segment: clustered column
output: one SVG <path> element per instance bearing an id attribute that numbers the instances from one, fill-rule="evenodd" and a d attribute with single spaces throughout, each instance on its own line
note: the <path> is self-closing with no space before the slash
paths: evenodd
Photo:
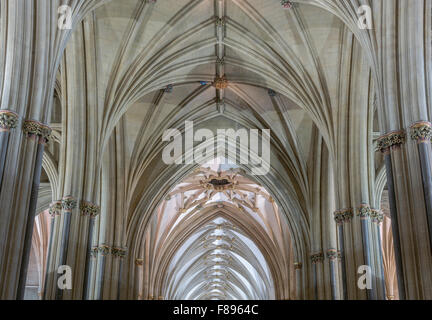
<path id="1" fill-rule="evenodd" d="M 324 255 L 321 251 L 317 253 L 311 255 L 313 278 L 313 283 L 315 290 L 315 298 L 319 300 L 323 300 L 325 298 L 323 278 L 322 279 L 323 271 L 323 267 Z"/>
<path id="2" fill-rule="evenodd" d="M 378 150 L 383 153 L 386 167 L 387 183 L 389 198 L 389 202 L 392 226 L 394 251 L 395 251 L 396 270 L 398 282 L 398 286 L 400 293 L 400 299 L 404 301 L 405 297 L 404 269 L 403 267 L 401 247 L 401 239 L 399 229 L 399 223 L 396 200 L 395 187 L 395 183 L 393 175 L 393 168 L 391 150 L 398 149 L 405 141 L 406 136 L 404 131 L 395 131 L 383 136 L 378 139 Z"/>
<path id="3" fill-rule="evenodd" d="M 122 271 L 124 260 L 127 255 L 127 248 L 121 248 L 104 244 L 96 246 L 91 249 L 92 262 L 98 266 L 95 269 L 96 273 L 93 287 L 94 297 L 95 300 L 105 299 L 104 294 L 104 286 L 110 283 L 110 290 L 118 292 L 115 299 L 119 299 Z M 112 259 L 111 261 L 112 269 L 110 273 L 107 267 L 107 259 Z"/>
<path id="4" fill-rule="evenodd" d="M 24 298 L 28 267 L 30 256 L 32 238 L 38 198 L 42 165 L 42 161 L 46 143 L 48 142 L 52 132 L 51 128 L 46 125 L 39 122 L 29 120 L 31 121 L 24 121 L 23 126 L 23 132 L 28 139 L 37 143 L 36 155 L 34 165 L 34 172 L 32 180 L 30 195 L 30 201 L 27 213 L 22 257 L 17 290 L 17 299 L 22 300 Z"/>
<path id="5" fill-rule="evenodd" d="M 352 209 L 341 209 L 343 210 L 338 210 L 334 213 L 334 217 L 337 225 L 340 255 L 341 267 L 342 289 L 342 295 L 343 299 L 347 299 L 347 264 L 345 258 L 345 239 L 344 224 L 350 222 L 353 216 L 353 212 Z"/>
<path id="6" fill-rule="evenodd" d="M 100 206 L 86 201 L 82 201 L 80 208 L 82 216 L 90 218 L 88 229 L 87 246 L 87 252 L 85 265 L 84 282 L 85 280 L 84 286 L 83 297 L 87 300 L 89 297 L 89 293 L 91 289 L 91 277 L 92 273 L 91 270 L 94 264 L 92 262 L 92 248 L 93 238 L 95 226 L 95 218 L 99 215 L 100 211 Z"/>
<path id="7" fill-rule="evenodd" d="M 302 280 L 302 270 L 303 264 L 300 262 L 296 262 L 295 261 L 294 266 L 296 281 L 296 296 L 298 300 L 302 300 L 303 299 L 302 294 L 303 283 Z"/>
<path id="8" fill-rule="evenodd" d="M 0 110 L 0 187 L 1 189 L 4 168 L 5 166 L 6 154 L 9 142 L 10 131 L 16 128 L 18 124 L 19 116 L 14 112 L 6 110 Z"/>

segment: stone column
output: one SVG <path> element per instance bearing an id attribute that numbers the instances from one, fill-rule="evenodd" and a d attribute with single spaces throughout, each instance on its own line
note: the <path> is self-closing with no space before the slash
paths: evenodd
<path id="1" fill-rule="evenodd" d="M 379 2 L 374 13 L 376 30 L 377 94 L 379 103 L 378 107 L 380 130 L 385 136 L 380 139 L 388 146 L 381 148 L 390 154 L 386 158 L 388 179 L 392 185 L 389 196 L 392 203 L 391 213 L 395 240 L 400 236 L 400 255 L 395 245 L 399 277 L 403 277 L 404 282 L 400 292 L 401 298 L 432 300 L 432 261 L 429 222 L 431 209 L 428 170 L 426 163 L 431 152 L 427 142 L 419 146 L 416 142 L 405 138 L 412 127 L 411 133 L 424 125 L 418 123 L 431 121 L 431 78 L 429 74 L 431 67 L 430 51 L 431 9 L 431 1 L 416 0 L 404 1 L 389 0 Z M 400 284 L 402 279 L 397 279 Z"/>
<path id="2" fill-rule="evenodd" d="M 387 181 L 392 228 L 393 238 L 393 243 L 395 252 L 396 270 L 398 282 L 398 286 L 401 300 L 405 300 L 405 291 L 404 268 L 402 259 L 401 242 L 397 209 L 394 180 L 393 173 L 393 168 L 390 150 L 392 148 L 398 148 L 405 142 L 405 133 L 402 131 L 398 132 L 393 132 L 379 138 L 378 143 L 378 148 L 383 154 L 386 167 Z"/>
<path id="3" fill-rule="evenodd" d="M 61 245 L 60 250 L 59 261 L 59 265 L 66 265 L 67 263 L 68 244 L 70 231 L 71 217 L 73 210 L 77 208 L 77 200 L 74 198 L 69 196 L 62 199 L 63 223 Z M 56 300 L 61 300 L 63 296 L 63 291 L 56 287 Z"/>
<path id="4" fill-rule="evenodd" d="M 361 224 L 362 239 L 364 259 L 366 265 L 371 267 L 373 271 L 374 269 L 371 256 L 372 250 L 370 242 L 370 237 L 369 223 L 370 223 L 369 219 L 371 215 L 371 207 L 367 204 L 361 204 L 357 211 L 357 216 L 360 218 Z M 367 295 L 369 300 L 376 300 L 376 289 L 373 284 L 371 290 L 367 290 Z"/>
<path id="5" fill-rule="evenodd" d="M 296 281 L 296 296 L 297 300 L 301 300 L 303 299 L 302 290 L 302 268 L 303 266 L 301 262 L 295 262 L 294 265 Z"/>
<path id="6" fill-rule="evenodd" d="M 432 158 L 431 153 L 432 125 L 429 121 L 422 121 L 413 124 L 410 129 L 411 133 L 411 138 L 417 142 L 422 177 L 423 191 L 425 201 L 426 209 L 426 214 L 429 233 L 429 241 L 431 249 L 432 247 L 432 181 L 431 162 Z"/>
<path id="7" fill-rule="evenodd" d="M 82 201 L 80 208 L 82 215 L 90 219 L 88 228 L 87 249 L 87 253 L 85 265 L 84 275 L 84 279 L 83 298 L 85 299 L 89 299 L 89 295 L 91 283 L 91 276 L 92 274 L 91 269 L 93 265 L 93 260 L 92 256 L 93 254 L 92 250 L 93 246 L 93 237 L 95 225 L 95 220 L 98 215 L 100 211 L 100 207 L 97 205 L 86 201 Z"/>
<path id="8" fill-rule="evenodd" d="M 380 270 L 378 282 L 379 283 L 381 284 L 381 291 L 383 294 L 385 298 L 386 296 L 386 289 L 385 282 L 384 267 L 383 248 L 381 238 L 381 224 L 384 220 L 384 216 L 383 212 L 377 209 L 371 209 L 371 220 L 372 224 L 375 229 L 375 233 L 377 236 L 376 243 L 377 241 L 377 248 L 380 250 L 377 250 L 378 256 L 378 260 L 380 264 Z M 385 299 L 384 297 L 383 300 Z"/>
<path id="9" fill-rule="evenodd" d="M 353 216 L 352 209 L 341 209 L 343 210 L 338 210 L 334 213 L 335 221 L 337 225 L 338 229 L 338 236 L 340 252 L 341 275 L 342 283 L 342 299 L 348 299 L 347 291 L 348 293 L 347 284 L 348 279 L 347 274 L 347 263 L 345 259 L 345 240 L 346 236 L 345 231 L 345 224 L 350 222 Z"/>
<path id="10" fill-rule="evenodd" d="M 323 300 L 325 297 L 324 289 L 323 284 L 323 267 L 324 253 L 320 252 L 311 255 L 312 266 L 313 278 L 313 285 L 315 289 L 315 299 L 318 300 Z"/>
<path id="11" fill-rule="evenodd" d="M 136 278 L 140 281 L 135 283 L 135 287 L 134 294 L 137 300 L 143 300 L 144 296 L 143 295 L 143 284 L 144 278 L 143 280 L 144 274 L 144 259 L 140 258 L 135 260 L 135 270 Z"/>
<path id="12" fill-rule="evenodd" d="M 23 127 L 23 131 L 28 138 L 34 140 L 38 144 L 37 148 L 31 192 L 26 224 L 25 231 L 22 257 L 18 282 L 17 297 L 18 300 L 24 300 L 25 288 L 27 277 L 28 265 L 30 257 L 31 245 L 32 241 L 34 224 L 36 213 L 36 209 L 38 198 L 39 189 L 42 166 L 42 161 L 45 145 L 48 141 L 52 130 L 47 126 L 35 121 L 25 121 Z"/>
<path id="13" fill-rule="evenodd" d="M 117 300 L 121 299 L 120 298 L 120 294 L 122 286 L 122 275 L 124 264 L 124 260 L 127 254 L 127 249 L 123 248 L 113 248 L 112 250 L 112 254 L 115 259 L 116 263 L 118 267 L 118 272 L 116 272 L 117 276 Z"/>
<path id="14" fill-rule="evenodd" d="M 3 175 L 3 171 L 5 166 L 6 154 L 8 146 L 9 140 L 10 131 L 16 128 L 18 124 L 19 116 L 14 112 L 6 110 L 0 110 L 0 191 L 1 189 Z"/>
<path id="15" fill-rule="evenodd" d="M 100 255 L 99 257 L 98 272 L 96 280 L 96 288 L 95 286 L 96 298 L 97 300 L 101 300 L 104 287 L 105 277 L 106 260 L 109 256 L 111 252 L 111 247 L 107 245 L 103 245 L 99 246 L 99 251 Z"/>
<path id="16" fill-rule="evenodd" d="M 330 279 L 332 291 L 332 299 L 337 301 L 338 297 L 338 281 L 337 277 L 338 257 L 338 251 L 335 249 L 328 249 L 326 253 L 327 257 L 329 261 L 330 269 Z"/>
<path id="17" fill-rule="evenodd" d="M 53 263 L 52 260 L 52 254 L 54 237 L 55 237 L 53 230 L 54 230 L 55 223 L 56 218 L 60 216 L 62 208 L 62 202 L 60 201 L 55 201 L 50 205 L 49 212 L 51 216 L 50 237 L 48 247 L 47 259 L 47 263 L 45 279 L 44 290 L 42 299 L 45 300 L 47 299 L 47 289 L 49 286 L 49 280 L 50 268 Z"/>

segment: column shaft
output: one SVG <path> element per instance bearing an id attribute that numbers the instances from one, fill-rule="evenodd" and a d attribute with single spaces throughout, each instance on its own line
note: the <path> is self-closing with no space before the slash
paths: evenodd
<path id="1" fill-rule="evenodd" d="M 391 156 L 389 152 L 384 153 L 384 159 L 386 167 L 387 183 L 388 189 L 391 218 L 393 237 L 393 242 L 395 253 L 396 268 L 400 300 L 405 300 L 405 288 L 403 272 L 403 266 L 401 253 L 400 236 L 398 218 L 394 186 L 393 172 Z"/>
<path id="2" fill-rule="evenodd" d="M 36 209 L 38 198 L 42 166 L 42 162 L 45 144 L 44 138 L 40 137 L 35 137 L 38 141 L 38 145 L 35 164 L 35 172 L 33 176 L 32 189 L 31 188 L 30 200 L 25 231 L 25 234 L 23 250 L 17 292 L 17 300 L 23 300 L 24 298 L 26 281 L 27 279 L 28 265 L 29 261 L 32 242 L 34 223 L 35 218 L 36 214 Z"/>

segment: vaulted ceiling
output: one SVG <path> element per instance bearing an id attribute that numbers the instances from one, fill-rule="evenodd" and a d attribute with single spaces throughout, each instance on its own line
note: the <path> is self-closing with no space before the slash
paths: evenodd
<path id="1" fill-rule="evenodd" d="M 109 2 L 99 7 L 88 16 L 72 35 L 64 56 L 58 79 L 57 95 L 63 102 L 63 112 L 74 112 L 76 104 L 86 104 L 87 122 L 99 167 L 114 160 L 117 172 L 116 187 L 107 193 L 121 193 L 121 212 L 124 216 L 127 242 L 137 256 L 152 223 L 172 218 L 177 209 L 167 212 L 161 208 L 167 205 L 165 197 L 174 187 L 197 183 L 197 176 L 190 176 L 192 168 L 185 166 L 181 168 L 168 167 L 160 161 L 163 147 L 162 133 L 171 127 L 184 131 L 185 121 L 193 121 L 197 127 L 214 130 L 228 128 L 271 129 L 271 172 L 267 177 L 240 178 L 242 184 L 258 186 L 280 206 L 277 212 L 260 217 L 263 236 L 276 241 L 273 249 L 282 247 L 281 238 L 293 240 L 293 255 L 305 254 L 310 241 L 312 196 L 311 185 L 317 142 L 322 140 L 332 157 L 343 146 L 338 137 L 344 134 L 349 121 L 343 115 L 358 104 L 368 103 L 371 90 L 370 69 L 354 36 L 338 18 L 327 11 L 313 5 L 295 3 L 292 7 L 284 8 L 279 0 L 195 0 L 157 1 L 124 0 Z M 166 264 L 166 274 L 176 274 L 160 286 L 169 297 L 210 298 L 270 298 L 290 295 L 280 292 L 291 288 L 274 288 L 273 278 L 283 263 L 294 263 L 290 257 L 272 260 L 270 253 L 246 251 L 259 240 L 253 239 L 224 213 L 216 207 L 214 211 L 200 212 L 212 216 L 212 220 L 198 224 L 171 257 L 172 261 Z M 203 249 L 201 241 L 216 236 L 238 239 L 229 256 L 219 259 L 221 252 Z M 231 273 L 232 282 L 221 283 L 218 272 L 214 273 L 212 262 L 227 258 L 235 265 Z M 272 220 L 279 220 L 277 237 L 264 225 Z M 171 241 L 171 233 L 162 234 L 162 243 Z M 209 286 L 214 288 L 206 297 L 204 290 Z M 206 191 L 201 184 L 192 192 Z M 184 261 L 190 255 L 201 259 Z M 263 284 L 275 290 L 262 291 Z M 365 81 L 346 80 L 357 77 Z M 235 202 L 235 210 L 242 212 Z M 220 231 L 221 224 L 228 227 Z M 158 230 L 171 227 L 159 226 Z M 355 100 L 354 95 L 364 97 Z"/>
<path id="2" fill-rule="evenodd" d="M 146 252 L 144 262 L 144 270 L 149 270 L 141 281 L 148 283 L 150 288 L 162 288 L 157 292 L 151 292 L 155 296 L 162 296 L 167 299 L 205 299 L 268 300 L 284 295 L 292 289 L 293 268 L 291 239 L 287 222 L 281 215 L 274 200 L 263 187 L 242 176 L 239 169 L 231 165 L 224 159 L 218 159 L 198 169 L 173 189 L 158 209 L 144 237 Z"/>

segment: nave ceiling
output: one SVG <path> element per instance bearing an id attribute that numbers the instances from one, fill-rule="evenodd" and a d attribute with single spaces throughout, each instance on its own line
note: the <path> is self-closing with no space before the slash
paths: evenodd
<path id="1" fill-rule="evenodd" d="M 85 178 L 86 174 L 97 172 L 107 193 L 101 195 L 102 223 L 108 230 L 98 241 L 110 241 L 127 248 L 137 258 L 146 227 L 152 222 L 165 198 L 172 188 L 193 172 L 196 167 L 167 167 L 161 160 L 163 131 L 175 127 L 183 132 L 185 121 L 193 121 L 197 128 L 238 128 L 272 129 L 271 170 L 267 177 L 257 177 L 255 182 L 265 187 L 281 209 L 278 213 L 287 222 L 286 231 L 293 243 L 293 251 L 290 263 L 303 260 L 311 249 L 311 235 L 313 219 L 312 201 L 317 149 L 327 149 L 330 157 L 339 161 L 338 154 L 347 144 L 336 136 L 349 131 L 349 122 L 343 115 L 351 112 L 369 115 L 365 118 L 373 127 L 374 113 L 373 81 L 367 61 L 357 40 L 341 20 L 327 11 L 314 5 L 298 4 L 290 9 L 283 9 L 279 1 L 243 0 L 189 0 L 152 2 L 131 0 L 109 2 L 98 7 L 78 25 L 67 45 L 56 80 L 56 103 L 61 109 L 62 123 L 54 122 L 57 143 L 63 146 L 64 154 L 51 147 L 56 156 L 44 168 L 58 165 L 58 172 L 47 173 L 48 180 L 57 182 L 53 198 L 72 191 L 74 182 Z M 91 129 L 79 139 L 84 146 L 76 147 L 70 128 L 81 130 Z M 231 298 L 244 295 L 262 298 L 274 297 L 275 293 L 268 292 L 262 297 L 251 291 L 241 293 L 231 290 Z M 178 287 L 186 285 L 173 282 L 171 295 L 178 298 Z M 82 170 L 81 177 L 68 177 L 74 170 Z M 277 296 L 289 296 L 289 289 L 281 289 Z M 198 288 L 193 297 L 201 297 L 202 288 Z M 88 155 L 85 165 L 81 157 L 82 152 Z M 63 171 L 69 163 L 76 167 Z"/>

